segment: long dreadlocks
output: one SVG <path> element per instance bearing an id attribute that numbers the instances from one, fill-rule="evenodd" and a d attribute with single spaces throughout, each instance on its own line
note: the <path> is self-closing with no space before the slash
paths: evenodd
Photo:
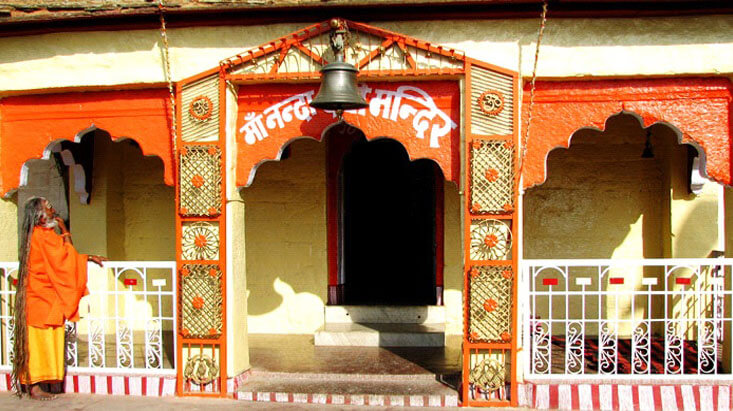
<path id="1" fill-rule="evenodd" d="M 21 227 L 18 256 L 19 263 L 14 312 L 14 328 L 13 332 L 14 342 L 12 363 L 13 367 L 11 377 L 13 389 L 18 397 L 23 397 L 20 381 L 21 377 L 28 380 L 28 352 L 26 306 L 27 274 L 31 239 L 34 227 L 39 224 L 46 213 L 46 207 L 47 201 L 41 197 L 32 197 L 24 204 L 24 213 Z"/>

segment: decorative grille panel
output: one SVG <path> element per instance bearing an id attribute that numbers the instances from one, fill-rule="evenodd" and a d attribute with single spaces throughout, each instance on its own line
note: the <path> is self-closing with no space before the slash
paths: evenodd
<path id="1" fill-rule="evenodd" d="M 221 192 L 222 188 L 221 167 L 221 151 L 219 147 L 211 145 L 212 146 L 186 146 L 181 148 L 180 163 L 180 214 L 187 216 L 213 216 L 221 213 Z"/>
<path id="2" fill-rule="evenodd" d="M 469 358 L 469 387 L 468 392 L 471 400 L 478 401 L 505 400 L 508 398 L 507 393 L 507 383 L 510 379 L 509 372 L 510 367 L 508 363 L 509 356 L 507 351 L 498 349 L 494 350 L 488 350 L 480 349 L 471 351 Z"/>
<path id="3" fill-rule="evenodd" d="M 514 108 L 513 93 L 513 80 L 512 76 L 473 66 L 471 73 L 471 130 L 472 134 L 493 135 L 512 135 L 514 122 L 513 115 Z"/>
<path id="4" fill-rule="evenodd" d="M 181 131 L 182 140 L 186 142 L 202 142 L 217 141 L 219 138 L 219 90 L 218 75 L 213 75 L 183 87 L 181 98 L 181 102 L 182 106 Z"/>
<path id="5" fill-rule="evenodd" d="M 514 147 L 511 142 L 503 140 L 474 140 L 471 150 L 471 212 L 475 214 L 501 214 L 510 213 L 515 209 L 514 198 L 515 188 Z"/>
<path id="6" fill-rule="evenodd" d="M 475 219 L 471 221 L 470 232 L 471 237 L 470 250 L 470 259 L 474 261 L 491 260 L 506 260 L 511 259 L 511 250 L 512 246 L 511 227 L 505 222 L 501 220 L 487 219 Z"/>
<path id="7" fill-rule="evenodd" d="M 469 337 L 472 342 L 510 342 L 512 338 L 512 295 L 513 273 L 511 265 L 497 266 L 473 267 L 470 271 L 470 300 L 469 323 Z"/>
<path id="8" fill-rule="evenodd" d="M 221 365 L 222 356 L 220 345 L 215 343 L 210 344 L 190 343 L 183 343 L 181 348 L 182 354 L 182 362 L 183 392 L 188 393 L 205 392 L 209 393 L 222 391 L 220 380 L 222 372 Z"/>
<path id="9" fill-rule="evenodd" d="M 269 74 L 277 61 L 279 56 L 279 52 L 274 52 L 260 57 L 251 59 L 231 71 L 231 74 Z"/>
<path id="10" fill-rule="evenodd" d="M 278 67 L 278 73 L 297 73 L 315 71 L 320 70 L 321 66 L 296 47 L 290 47 L 286 55 Z"/>
<path id="11" fill-rule="evenodd" d="M 219 260 L 219 227 L 218 223 L 201 222 L 182 223 L 182 249 L 181 258 L 184 260 Z"/>
<path id="12" fill-rule="evenodd" d="M 181 315 L 180 328 L 180 334 L 185 338 L 192 338 L 217 339 L 222 333 L 222 272 L 217 265 L 184 265 L 181 269 L 181 287 L 180 310 Z"/>

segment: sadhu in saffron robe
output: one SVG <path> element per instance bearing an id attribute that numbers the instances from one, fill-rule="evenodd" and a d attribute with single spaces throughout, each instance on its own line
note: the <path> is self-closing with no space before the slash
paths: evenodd
<path id="1" fill-rule="evenodd" d="M 78 308 L 80 299 L 87 294 L 87 255 L 78 253 L 70 243 L 65 243 L 63 237 L 50 228 L 36 226 L 32 234 L 30 248 L 26 296 L 26 307 L 28 331 L 28 379 L 21 375 L 21 383 L 32 384 L 43 381 L 61 381 L 64 377 L 64 325 L 66 320 L 74 322 L 79 320 Z"/>

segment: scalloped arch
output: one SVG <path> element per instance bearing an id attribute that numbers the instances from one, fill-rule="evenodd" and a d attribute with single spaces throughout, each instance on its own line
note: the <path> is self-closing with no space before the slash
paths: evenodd
<path id="1" fill-rule="evenodd" d="M 633 113 L 644 129 L 661 122 L 678 132 L 678 142 L 693 145 L 704 155 L 707 175 L 713 180 L 731 186 L 731 129 L 730 110 L 733 85 L 727 78 L 678 78 L 670 79 L 590 81 L 537 82 L 529 136 L 526 143 L 526 154 L 522 167 L 523 189 L 543 183 L 546 178 L 546 159 L 549 152 L 558 147 L 568 147 L 573 134 L 581 128 L 593 127 L 603 129 L 608 118 L 620 112 Z M 529 85 L 526 85 L 523 104 L 523 118 L 527 119 L 529 100 Z"/>
<path id="2" fill-rule="evenodd" d="M 410 162 L 421 160 L 425 160 L 430 161 L 435 164 L 441 175 L 445 179 L 445 173 L 440 164 L 433 158 L 422 155 L 415 155 L 411 154 L 409 149 L 401 140 L 388 136 L 379 136 L 367 137 L 360 128 L 345 121 L 334 123 L 324 128 L 319 138 L 305 135 L 292 138 L 283 142 L 279 148 L 276 155 L 272 158 L 263 158 L 252 167 L 247 177 L 246 183 L 238 188 L 243 189 L 250 186 L 254 181 L 259 167 L 268 162 L 277 162 L 281 161 L 282 154 L 288 146 L 296 141 L 303 140 L 311 140 L 322 144 L 327 136 L 334 128 L 345 124 L 348 128 L 355 130 L 364 135 L 367 141 L 373 141 L 383 139 L 388 139 L 398 143 Z M 456 184 L 458 182 L 452 181 Z"/>
<path id="3" fill-rule="evenodd" d="M 85 132 L 95 128 L 108 132 L 113 142 L 128 138 L 139 144 L 143 156 L 159 156 L 164 164 L 164 183 L 173 187 L 174 178 L 169 95 L 165 89 L 138 90 L 53 94 L 10 97 L 0 101 L 0 115 L 3 119 L 0 131 L 0 190 L 5 198 L 9 196 L 19 187 L 22 167 L 27 160 L 44 158 L 44 152 L 52 143 L 64 140 L 77 142 Z"/>

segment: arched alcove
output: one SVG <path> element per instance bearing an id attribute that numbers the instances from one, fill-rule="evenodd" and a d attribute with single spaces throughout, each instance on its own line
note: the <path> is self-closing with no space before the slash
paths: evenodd
<path id="1" fill-rule="evenodd" d="M 673 125 L 658 122 L 645 128 L 639 116 L 630 112 L 621 112 L 609 117 L 603 130 L 595 128 L 583 128 L 573 133 L 568 148 L 558 148 L 549 152 L 546 159 L 546 180 L 541 184 L 528 189 L 524 196 L 525 218 L 524 233 L 526 258 L 642 258 L 707 257 L 717 244 L 717 202 L 715 184 L 710 182 L 697 196 L 692 190 L 692 184 L 703 184 L 700 180 L 705 173 L 705 154 L 697 145 L 683 142 L 681 132 Z M 698 235 L 693 242 L 684 231 L 693 229 L 699 234 L 703 225 L 710 232 L 707 237 Z M 688 239 L 686 244 L 679 243 L 683 239 Z"/>
<path id="2" fill-rule="evenodd" d="M 691 191 L 693 183 L 701 184 L 700 178 L 705 172 L 705 154 L 695 145 L 682 142 L 681 133 L 672 124 L 656 123 L 645 128 L 634 113 L 622 112 L 608 118 L 605 129 L 585 128 L 573 133 L 568 149 L 558 148 L 548 154 L 546 162 L 546 180 L 540 185 L 528 189 L 524 197 L 525 211 L 525 258 L 613 258 L 707 257 L 716 244 L 716 201 L 713 183 L 697 195 Z M 708 239 L 698 238 L 686 245 L 679 244 L 679 238 L 683 236 L 682 225 L 691 226 L 684 221 L 696 221 L 695 226 L 708 225 L 707 230 L 712 231 Z M 645 152 L 648 137 L 650 152 Z"/>
<path id="3" fill-rule="evenodd" d="M 165 183 L 163 161 L 157 156 L 144 156 L 137 140 L 130 138 L 113 139 L 106 130 L 93 127 L 79 131 L 74 141 L 62 139 L 48 145 L 39 159 L 28 160 L 23 165 L 20 185 L 17 191 L 18 204 L 22 205 L 31 196 L 42 196 L 48 198 L 66 221 L 71 232 L 75 248 L 81 253 L 102 255 L 112 260 L 102 269 L 90 263 L 87 287 L 91 294 L 80 302 L 80 312 L 83 318 L 75 328 L 79 343 L 75 358 L 79 367 L 90 367 L 117 363 L 117 349 L 123 347 L 125 338 L 130 338 L 129 354 L 136 364 L 144 364 L 148 361 L 146 343 L 151 327 L 159 326 L 163 350 L 158 360 L 162 368 L 172 368 L 174 363 L 173 320 L 157 321 L 158 316 L 173 319 L 175 307 L 170 294 L 175 288 L 170 268 L 147 266 L 148 262 L 170 261 L 175 259 L 175 241 L 174 188 Z M 105 346 L 103 355 L 89 355 L 90 347 L 97 342 Z M 164 292 L 159 298 L 150 298 L 148 292 L 154 290 Z"/>
<path id="4" fill-rule="evenodd" d="M 84 252 L 104 255 L 115 260 L 173 260 L 175 256 L 174 209 L 174 189 L 164 183 L 163 163 L 158 156 L 144 156 L 139 145 L 134 139 L 124 138 L 113 141 L 107 131 L 94 127 L 80 132 L 76 142 L 61 140 L 49 144 L 40 159 L 30 160 L 23 164 L 17 201 L 21 204 L 29 197 L 36 195 L 47 197 L 56 205 L 61 214 L 68 222 L 78 248 Z"/>
<path id="5" fill-rule="evenodd" d="M 693 307 L 707 306 L 705 301 L 686 302 L 678 295 L 667 291 L 677 289 L 672 276 L 667 276 L 662 266 L 654 266 L 643 259 L 708 258 L 718 248 L 718 184 L 707 180 L 696 194 L 691 188 L 704 166 L 705 155 L 695 145 L 683 142 L 681 132 L 673 124 L 655 123 L 645 127 L 639 116 L 630 112 L 621 112 L 608 117 L 603 128 L 584 128 L 573 132 L 568 147 L 551 150 L 546 159 L 546 181 L 526 190 L 524 197 L 524 259 L 573 259 L 581 264 L 569 267 L 558 261 L 556 265 L 548 264 L 531 278 L 532 289 L 544 291 L 553 288 L 570 292 L 572 297 L 560 299 L 545 295 L 534 297 L 533 315 L 542 319 L 583 319 L 582 344 L 589 348 L 602 337 L 601 321 L 612 323 L 619 346 L 627 346 L 637 331 L 640 319 L 649 318 L 650 339 L 658 342 L 664 340 L 663 318 L 692 318 L 700 313 Z M 570 331 L 563 325 L 549 325 L 553 355 L 564 352 L 570 345 Z M 685 271 L 685 277 L 693 278 L 691 288 L 708 283 L 707 273 L 702 272 L 695 274 Z M 655 345 L 653 353 L 655 368 L 664 356 L 662 345 Z M 686 338 L 695 339 L 696 325 L 692 321 L 685 323 Z M 588 361 L 584 367 L 587 373 L 598 373 L 596 361 Z M 605 259 L 634 261 L 626 266 L 609 264 Z M 625 350 L 618 358 L 631 361 Z M 630 373 L 627 367 L 618 373 Z M 567 276 L 557 274 L 567 269 Z"/>

